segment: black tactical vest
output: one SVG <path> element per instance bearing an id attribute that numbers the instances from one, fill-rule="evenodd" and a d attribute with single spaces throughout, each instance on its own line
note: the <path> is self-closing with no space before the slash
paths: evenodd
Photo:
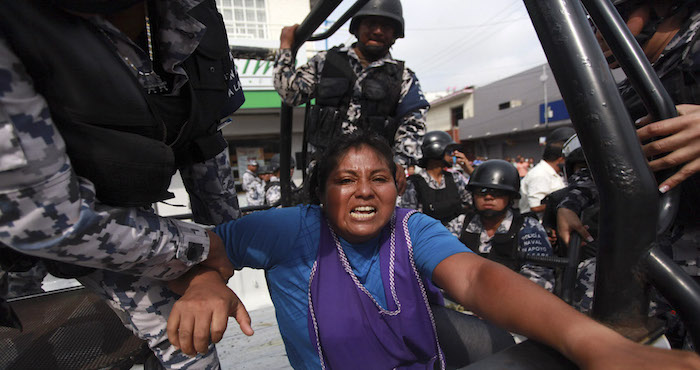
<path id="1" fill-rule="evenodd" d="M 307 133 L 309 142 L 319 149 L 324 149 L 333 138 L 342 134 L 342 123 L 346 119 L 350 101 L 354 93 L 354 87 L 357 77 L 349 63 L 347 52 L 341 52 L 339 47 L 334 47 L 327 52 L 326 58 L 319 82 L 316 87 L 315 93 L 316 103 L 311 109 L 307 118 Z M 397 61 L 396 65 L 389 63 L 385 64 L 380 68 L 373 68 L 369 75 L 362 81 L 360 102 L 361 106 L 360 119 L 356 122 L 358 128 L 375 132 L 386 138 L 389 143 L 393 143 L 395 135 L 399 122 L 395 116 L 400 96 L 404 67 L 404 61 Z"/>
<path id="2" fill-rule="evenodd" d="M 96 197 L 100 202 L 116 206 L 149 206 L 154 202 L 170 198 L 172 194 L 167 191 L 172 177 L 178 167 L 212 158 L 226 148 L 226 142 L 218 131 L 219 118 L 228 97 L 227 75 L 232 67 L 228 52 L 228 45 L 223 22 L 216 10 L 214 0 L 207 0 L 188 13 L 208 27 L 207 31 L 194 53 L 184 61 L 183 66 L 189 77 L 180 98 L 170 99 L 176 104 L 186 103 L 185 108 L 177 107 L 185 119 L 182 123 L 164 122 L 163 118 L 178 117 L 168 109 L 167 98 L 148 96 L 135 77 L 102 34 L 87 20 L 67 13 L 53 6 L 48 0 L 0 1 L 0 30 L 12 49 L 20 58 L 36 89 L 47 101 L 51 116 L 66 144 L 67 152 L 76 173 L 92 182 L 96 189 Z M 0 254 L 2 267 L 12 271 L 22 271 L 30 267 L 36 259 L 7 249 Z M 85 275 L 93 269 L 44 259 L 48 271 L 58 277 L 70 278 Z M 168 134 L 167 130 L 178 129 L 177 135 Z M 167 143 L 168 136 L 178 138 Z"/>
<path id="3" fill-rule="evenodd" d="M 464 212 L 458 189 L 451 173 L 443 170 L 443 174 L 445 181 L 445 188 L 441 189 L 434 189 L 430 187 L 423 177 L 417 174 L 409 176 L 409 180 L 413 182 L 416 187 L 418 201 L 422 205 L 423 213 L 440 221 L 446 226 L 450 221 Z"/>
<path id="4" fill-rule="evenodd" d="M 0 28 L 12 49 L 22 61 L 38 92 L 47 100 L 52 118 L 66 143 L 68 155 L 77 174 L 93 182 L 99 202 L 117 206 L 148 206 L 154 202 L 173 197 L 167 190 L 172 176 L 178 167 L 212 158 L 227 146 L 217 129 L 228 91 L 226 76 L 231 70 L 225 28 L 212 0 L 206 1 L 191 10 L 189 14 L 207 26 L 207 31 L 194 53 L 182 64 L 189 77 L 189 83 L 182 88 L 182 99 L 175 100 L 186 104 L 183 123 L 164 122 L 162 117 L 172 117 L 163 110 L 163 97 L 149 97 L 106 37 L 88 21 L 60 10 L 47 1 L 36 0 L 0 1 Z M 167 130 L 178 129 L 177 140 L 166 144 Z"/>
<path id="5" fill-rule="evenodd" d="M 514 217 L 510 228 L 506 234 L 495 234 L 491 242 L 492 247 L 489 253 L 480 253 L 481 256 L 510 268 L 512 270 L 518 272 L 524 263 L 518 256 L 518 239 L 517 235 L 524 223 L 524 216 L 520 215 L 517 211 L 514 211 Z M 465 230 L 475 214 L 467 214 L 465 218 L 463 229 L 459 239 L 464 244 L 476 253 L 479 253 L 480 237 L 480 233 L 470 233 Z"/>

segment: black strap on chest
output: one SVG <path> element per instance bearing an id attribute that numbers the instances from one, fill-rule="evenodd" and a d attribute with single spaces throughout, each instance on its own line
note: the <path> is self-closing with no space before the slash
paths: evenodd
<path id="1" fill-rule="evenodd" d="M 515 271 L 519 271 L 523 262 L 518 256 L 518 233 L 523 227 L 525 217 L 518 212 L 514 210 L 513 221 L 507 233 L 501 234 L 496 233 L 491 241 L 491 250 L 487 253 L 479 253 L 480 239 L 480 233 L 471 233 L 466 231 L 468 225 L 477 213 L 471 213 L 466 215 L 462 232 L 459 240 L 473 251 L 488 259 L 506 266 Z"/>
<path id="2" fill-rule="evenodd" d="M 422 205 L 423 213 L 429 216 L 439 220 L 445 225 L 464 211 L 457 186 L 451 173 L 444 171 L 442 173 L 445 180 L 445 188 L 441 189 L 434 189 L 430 187 L 424 178 L 416 174 L 409 176 L 409 179 L 415 184 L 419 203 Z"/>

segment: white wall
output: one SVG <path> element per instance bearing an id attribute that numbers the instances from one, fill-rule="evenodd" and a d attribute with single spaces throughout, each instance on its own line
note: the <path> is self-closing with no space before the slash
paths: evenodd
<path id="1" fill-rule="evenodd" d="M 432 104 L 426 118 L 427 131 L 433 131 L 438 130 L 443 131 L 447 131 L 451 129 L 451 109 L 462 106 L 464 118 L 471 117 L 473 113 L 473 94 L 467 94 L 460 97 L 439 102 L 436 104 Z"/>

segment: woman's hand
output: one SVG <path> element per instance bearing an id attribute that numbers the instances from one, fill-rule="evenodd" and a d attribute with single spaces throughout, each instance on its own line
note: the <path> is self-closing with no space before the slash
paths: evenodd
<path id="1" fill-rule="evenodd" d="M 644 126 L 636 130 L 641 142 L 656 137 L 660 138 L 642 146 L 643 152 L 647 157 L 660 155 L 664 155 L 649 162 L 651 169 L 655 171 L 681 166 L 679 170 L 660 185 L 659 191 L 663 193 L 673 188 L 700 170 L 700 105 L 677 105 L 678 117 L 650 123 L 652 118 L 646 116 L 637 121 L 637 125 Z"/>
<path id="2" fill-rule="evenodd" d="M 182 297 L 175 303 L 168 319 L 167 328 L 168 338 L 173 345 L 187 355 L 193 356 L 199 353 L 206 353 L 210 343 L 216 343 L 221 340 L 226 329 L 229 316 L 233 316 L 239 324 L 243 333 L 249 336 L 254 333 L 251 327 L 251 320 L 246 309 L 235 294 L 227 287 L 218 272 L 204 268 L 200 268 L 188 279 L 191 279 Z"/>

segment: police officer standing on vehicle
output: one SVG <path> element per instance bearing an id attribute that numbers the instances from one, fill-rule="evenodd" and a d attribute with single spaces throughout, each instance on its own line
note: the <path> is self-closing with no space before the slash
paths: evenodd
<path id="1" fill-rule="evenodd" d="M 507 161 L 495 159 L 486 161 L 477 167 L 470 178 L 468 187 L 473 197 L 475 212 L 468 215 L 460 239 L 467 247 L 486 258 L 502 264 L 517 272 L 551 292 L 554 287 L 554 274 L 552 269 L 525 262 L 522 257 L 527 255 L 548 256 L 554 255 L 545 230 L 536 218 L 521 215 L 513 206 L 514 201 L 520 197 L 519 189 L 520 181 L 517 169 Z"/>
<path id="2" fill-rule="evenodd" d="M 431 131 L 426 134 L 421 148 L 423 155 L 418 164 L 425 170 L 417 174 L 409 176 L 406 191 L 401 197 L 399 203 L 401 207 L 416 209 L 442 222 L 455 236 L 459 236 L 463 226 L 465 212 L 472 207 L 472 198 L 470 193 L 467 189 L 467 179 L 458 172 L 445 171 L 445 168 L 456 164 L 460 165 L 467 174 L 471 174 L 474 170 L 465 155 L 457 150 L 458 144 L 453 141 L 450 135 L 442 131 Z"/>
<path id="3" fill-rule="evenodd" d="M 243 103 L 243 96 L 230 54 L 225 29 L 214 0 L 173 0 L 167 1 L 119 0 L 0 1 L 0 221 L 0 247 L 14 254 L 2 264 L 10 267 L 28 255 L 41 258 L 52 275 L 75 278 L 108 302 L 129 329 L 145 340 L 166 368 L 219 367 L 218 358 L 212 344 L 206 354 L 191 358 L 170 344 L 166 334 L 166 318 L 178 295 L 169 290 L 166 281 L 179 277 L 200 262 L 219 272 L 227 280 L 233 272 L 220 238 L 197 224 L 157 216 L 150 205 L 172 197 L 168 190 L 172 176 L 179 170 L 190 197 L 194 221 L 203 224 L 217 224 L 238 218 L 239 212 L 226 142 L 220 131 L 221 122 Z"/>
<path id="4" fill-rule="evenodd" d="M 370 130 L 380 134 L 393 144 L 400 194 L 405 188 L 405 168 L 416 163 L 421 156 L 420 146 L 425 132 L 425 116 L 429 107 L 414 73 L 404 66 L 404 62 L 394 59 L 389 52 L 396 39 L 404 37 L 404 22 L 400 0 L 370 0 L 351 20 L 350 31 L 358 40 L 350 46 L 341 45 L 319 53 L 302 66 L 296 69 L 291 48 L 294 44 L 294 32 L 298 25 L 283 28 L 280 38 L 280 50 L 276 58 L 274 72 L 274 86 L 285 103 L 294 106 L 308 102 L 315 98 L 316 102 L 310 113 L 307 132 L 309 141 L 320 153 L 333 137 L 360 129 Z"/>

